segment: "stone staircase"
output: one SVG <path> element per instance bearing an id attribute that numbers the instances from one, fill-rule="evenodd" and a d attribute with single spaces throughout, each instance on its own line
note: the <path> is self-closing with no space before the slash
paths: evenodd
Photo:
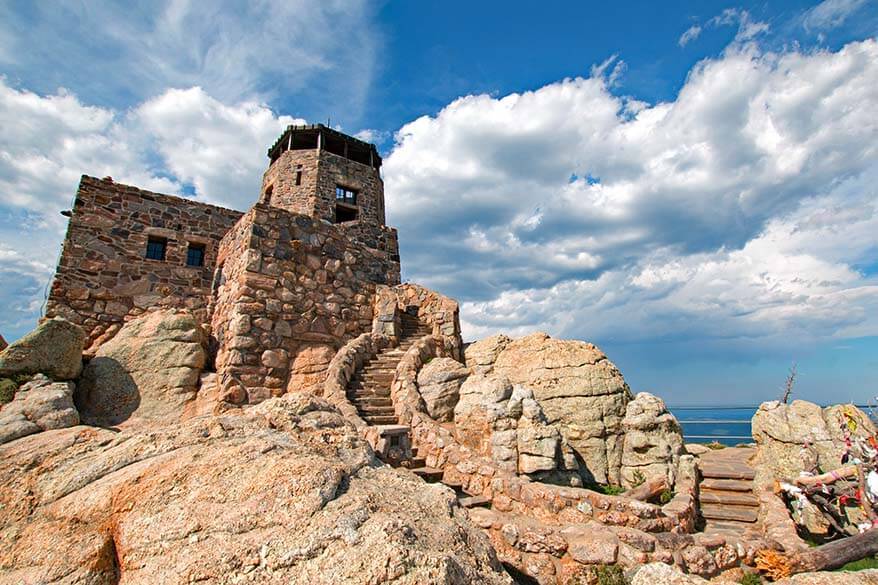
<path id="1" fill-rule="evenodd" d="M 700 455 L 701 482 L 699 492 L 701 514 L 705 521 L 704 532 L 719 534 L 725 536 L 742 536 L 751 529 L 755 529 L 759 514 L 759 501 L 754 491 L 755 470 L 747 462 L 754 453 L 753 448 L 727 448 Z"/>
<path id="2" fill-rule="evenodd" d="M 417 316 L 403 312 L 401 322 L 402 328 L 399 346 L 385 348 L 363 364 L 362 368 L 355 372 L 347 387 L 347 396 L 351 403 L 355 405 L 361 418 L 369 425 L 394 425 L 398 423 L 391 398 L 390 389 L 398 363 L 406 352 L 420 338 L 431 333 L 430 328 L 419 322 Z"/>

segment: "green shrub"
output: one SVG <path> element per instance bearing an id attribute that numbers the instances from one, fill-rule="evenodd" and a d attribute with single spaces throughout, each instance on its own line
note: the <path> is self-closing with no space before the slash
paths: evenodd
<path id="1" fill-rule="evenodd" d="M 595 574 L 597 579 L 597 585 L 628 585 L 628 582 L 621 567 L 618 565 L 603 565 L 598 567 Z"/>
<path id="2" fill-rule="evenodd" d="M 675 492 L 669 489 L 665 489 L 667 490 L 662 491 L 659 496 L 659 500 L 661 504 L 666 504 L 670 502 L 675 496 Z"/>
<path id="3" fill-rule="evenodd" d="M 645 482 L 645 476 L 638 470 L 633 471 L 633 487 L 638 487 Z"/>
<path id="4" fill-rule="evenodd" d="M 740 582 L 741 585 L 761 585 L 762 581 L 761 577 L 756 573 L 745 573 Z"/>
<path id="5" fill-rule="evenodd" d="M 0 381 L 0 404 L 5 404 L 12 401 L 18 386 L 12 379 L 6 378 L 2 378 Z"/>
<path id="6" fill-rule="evenodd" d="M 717 441 L 713 441 L 703 445 L 712 450 L 721 450 L 726 448 L 726 445 L 723 444 Z"/>
<path id="7" fill-rule="evenodd" d="M 874 557 L 869 557 L 859 560 L 850 562 L 837 569 L 837 571 L 858 571 L 868 569 L 873 569 L 878 568 L 878 560 Z"/>

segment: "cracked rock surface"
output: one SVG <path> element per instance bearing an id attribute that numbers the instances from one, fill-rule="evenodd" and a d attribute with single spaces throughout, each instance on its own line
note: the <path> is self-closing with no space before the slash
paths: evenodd
<path id="1" fill-rule="evenodd" d="M 449 488 L 426 484 L 409 472 L 379 465 L 351 425 L 328 403 L 311 395 L 291 394 L 250 408 L 190 419 L 180 423 L 113 430 L 82 426 L 44 432 L 15 440 L 0 448 L 0 584 L 27 583 L 101 584 L 208 583 L 510 583 L 484 535 L 468 521 Z"/>
<path id="2" fill-rule="evenodd" d="M 488 338 L 469 345 L 466 350 L 466 363 L 476 374 L 506 378 L 512 385 L 522 385 L 532 390 L 534 397 L 544 412 L 548 424 L 557 428 L 566 441 L 588 468 L 586 480 L 618 484 L 620 480 L 623 435 L 622 422 L 630 396 L 630 391 L 620 371 L 597 346 L 583 341 L 554 339 L 544 333 L 535 333 L 515 340 L 499 335 Z"/>

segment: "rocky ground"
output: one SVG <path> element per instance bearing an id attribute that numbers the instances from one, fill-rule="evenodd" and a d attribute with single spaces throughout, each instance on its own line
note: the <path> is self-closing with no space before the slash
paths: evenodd
<path id="1" fill-rule="evenodd" d="M 796 550 L 805 548 L 781 499 L 759 491 L 758 539 L 747 542 L 705 533 L 693 533 L 698 475 L 696 456 L 685 449 L 678 425 L 661 400 L 645 392 L 632 397 L 619 371 L 596 346 L 536 334 L 515 340 L 500 335 L 468 346 L 465 366 L 447 357 L 429 358 L 412 376 L 417 403 L 436 430 L 430 442 L 459 459 L 445 461 L 445 479 L 491 473 L 480 501 L 489 507 L 464 509 L 461 494 L 440 483 L 429 484 L 410 471 L 381 464 L 361 431 L 334 404 L 312 394 L 292 393 L 254 405 L 238 406 L 208 372 L 207 336 L 190 314 L 158 310 L 128 324 L 83 363 L 84 334 L 65 320 L 50 320 L 0 354 L 0 463 L 0 584 L 269 583 L 487 583 L 596 584 L 663 585 L 697 585 L 709 582 L 680 568 L 728 583 L 740 582 L 759 545 Z M 761 482 L 803 470 L 801 442 L 812 444 L 811 459 L 828 466 L 841 456 L 836 410 L 800 403 L 764 405 L 754 422 Z M 609 482 L 631 488 L 659 479 L 671 501 L 649 503 L 574 487 Z M 808 573 L 778 582 L 788 584 L 878 584 L 878 570 L 853 573 Z M 870 422 L 846 411 L 862 437 L 875 433 Z"/>

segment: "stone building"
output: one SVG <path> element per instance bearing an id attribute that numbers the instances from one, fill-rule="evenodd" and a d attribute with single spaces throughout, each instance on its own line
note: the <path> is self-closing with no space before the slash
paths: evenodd
<path id="1" fill-rule="evenodd" d="M 292 389 L 307 389 L 321 383 L 330 360 L 347 341 L 372 330 L 378 289 L 400 284 L 400 263 L 396 230 L 386 225 L 381 159 L 375 146 L 321 125 L 289 126 L 268 151 L 269 163 L 257 202 L 245 213 L 116 183 L 110 178 L 82 177 L 70 218 L 62 253 L 47 304 L 47 317 L 61 316 L 82 326 L 88 335 L 87 353 L 94 351 L 117 332 L 125 322 L 148 311 L 163 307 L 188 308 L 210 330 L 214 365 L 223 385 L 235 384 L 239 401 L 257 402 Z M 460 338 L 455 303 L 452 334 Z"/>

